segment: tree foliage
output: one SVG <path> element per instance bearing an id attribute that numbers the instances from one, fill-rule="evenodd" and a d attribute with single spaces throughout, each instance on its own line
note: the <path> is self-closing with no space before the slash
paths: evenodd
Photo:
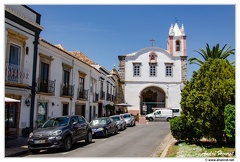
<path id="1" fill-rule="evenodd" d="M 209 59 L 200 67 L 199 71 L 194 73 L 192 80 L 186 85 L 182 93 L 181 105 L 182 109 L 182 114 L 185 121 L 187 125 L 191 126 L 194 130 L 197 136 L 203 136 L 207 138 L 214 138 L 219 142 L 223 142 L 224 128 L 224 109 L 227 104 L 235 104 L 235 68 L 227 60 L 219 59 Z"/>
<path id="2" fill-rule="evenodd" d="M 190 58 L 189 60 L 190 64 L 196 64 L 201 66 L 204 62 L 212 58 L 213 59 L 221 59 L 226 60 L 230 55 L 234 55 L 235 53 L 235 49 L 231 49 L 231 47 L 229 47 L 226 49 L 225 49 L 227 45 L 226 43 L 222 49 L 221 50 L 218 43 L 217 45 L 212 47 L 212 49 L 210 48 L 208 44 L 206 46 L 206 49 L 200 48 L 198 52 L 198 50 L 193 50 L 198 53 L 202 56 L 203 60 L 193 57 L 195 58 Z M 233 61 L 232 65 L 234 63 Z"/>
<path id="3" fill-rule="evenodd" d="M 177 117 L 176 117 L 170 120 L 170 128 L 172 136 L 176 139 L 180 141 L 185 141 L 189 143 L 195 143 L 199 141 L 202 137 L 202 135 L 198 133 L 194 127 L 194 123 L 188 122 L 187 122 L 185 117 L 184 119 L 182 115 Z"/>
<path id="4" fill-rule="evenodd" d="M 225 108 L 224 112 L 224 116 L 225 128 L 224 130 L 226 135 L 227 141 L 233 144 L 235 144 L 235 105 L 232 105 L 228 104 Z"/>

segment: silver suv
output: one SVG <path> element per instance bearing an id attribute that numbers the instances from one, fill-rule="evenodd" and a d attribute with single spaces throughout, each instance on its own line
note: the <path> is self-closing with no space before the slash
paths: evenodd
<path id="1" fill-rule="evenodd" d="M 123 113 L 125 114 L 120 114 L 124 119 L 126 121 L 126 125 L 129 126 L 135 126 L 136 125 L 135 122 L 135 117 L 130 113 Z"/>

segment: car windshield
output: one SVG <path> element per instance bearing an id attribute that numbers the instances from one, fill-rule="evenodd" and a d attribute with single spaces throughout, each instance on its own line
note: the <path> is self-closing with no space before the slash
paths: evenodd
<path id="1" fill-rule="evenodd" d="M 124 113 L 123 118 L 131 118 L 131 115 L 129 114 L 125 114 Z"/>
<path id="2" fill-rule="evenodd" d="M 91 121 L 90 124 L 91 126 L 100 125 L 105 125 L 106 123 L 106 119 L 95 119 Z"/>
<path id="3" fill-rule="evenodd" d="M 53 118 L 46 121 L 42 126 L 42 128 L 55 127 L 63 126 L 67 126 L 68 122 L 70 118 L 68 117 L 56 117 L 58 118 Z"/>
<path id="4" fill-rule="evenodd" d="M 115 121 L 121 120 L 120 119 L 120 117 L 118 116 L 112 116 L 111 118 Z"/>

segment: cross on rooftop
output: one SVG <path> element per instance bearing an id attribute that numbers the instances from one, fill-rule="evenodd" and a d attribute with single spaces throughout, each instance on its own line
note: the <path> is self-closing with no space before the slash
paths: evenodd
<path id="1" fill-rule="evenodd" d="M 175 21 L 177 24 L 178 20 L 175 16 Z"/>
<path id="2" fill-rule="evenodd" d="M 150 40 L 152 44 L 152 47 L 155 40 L 153 39 Z"/>

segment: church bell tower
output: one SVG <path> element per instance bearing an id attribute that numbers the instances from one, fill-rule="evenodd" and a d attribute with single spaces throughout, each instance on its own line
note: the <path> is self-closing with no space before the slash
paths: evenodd
<path id="1" fill-rule="evenodd" d="M 167 49 L 170 55 L 175 56 L 180 56 L 181 62 L 181 79 L 184 84 L 186 84 L 187 80 L 187 59 L 186 42 L 186 37 L 183 24 L 182 23 L 181 29 L 179 28 L 177 23 L 175 23 L 174 26 L 172 24 L 169 30 L 169 34 L 167 44 Z"/>
<path id="2" fill-rule="evenodd" d="M 170 55 L 175 56 L 187 56 L 186 51 L 186 36 L 184 30 L 184 28 L 183 23 L 181 29 L 179 28 L 177 23 L 175 23 L 174 26 L 172 24 L 169 30 L 169 34 L 167 44 L 167 50 L 169 51 Z"/>

